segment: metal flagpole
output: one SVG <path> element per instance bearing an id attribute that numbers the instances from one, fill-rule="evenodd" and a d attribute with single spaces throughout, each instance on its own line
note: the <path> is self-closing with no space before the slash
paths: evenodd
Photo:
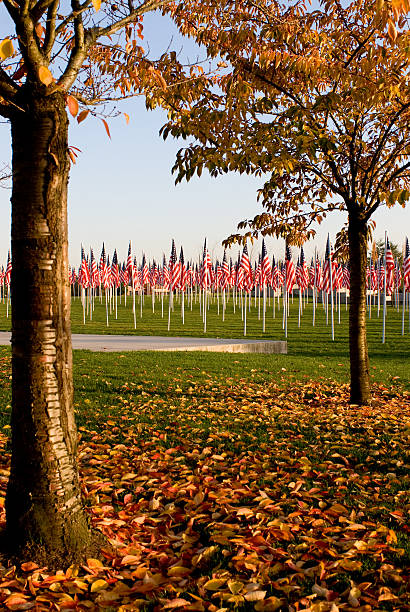
<path id="1" fill-rule="evenodd" d="M 382 343 L 385 343 L 385 333 L 386 311 L 386 289 L 387 279 L 386 262 L 387 240 L 387 230 L 385 233 L 385 239 L 384 262 L 384 275 L 383 288 L 384 292 L 383 301 L 383 315 L 382 336 Z"/>
<path id="2" fill-rule="evenodd" d="M 404 335 L 405 319 L 405 309 L 406 295 L 406 291 L 404 285 L 404 280 L 403 278 L 403 283 L 402 302 L 403 302 L 402 307 L 402 335 Z"/>
<path id="3" fill-rule="evenodd" d="M 263 332 L 265 332 L 266 312 L 267 294 L 266 296 L 267 291 L 266 282 L 266 278 L 263 287 Z"/>
<path id="4" fill-rule="evenodd" d="M 331 305 L 331 324 L 332 338 L 332 342 L 334 339 L 334 306 L 333 285 L 333 280 L 332 251 L 330 247 L 329 252 L 329 267 L 330 283 Z"/>
<path id="5" fill-rule="evenodd" d="M 316 290 L 317 280 L 316 278 L 317 274 L 317 263 L 316 259 L 317 257 L 316 248 L 315 246 L 314 259 L 314 277 L 312 294 L 313 314 L 313 319 L 312 324 L 313 328 L 315 326 L 316 306 L 316 298 L 317 294 Z"/>
<path id="6" fill-rule="evenodd" d="M 246 336 L 246 332 L 247 314 L 247 292 L 245 288 L 245 299 L 244 306 L 245 304 L 244 311 L 244 316 L 243 321 L 244 319 L 244 330 L 243 335 Z"/>

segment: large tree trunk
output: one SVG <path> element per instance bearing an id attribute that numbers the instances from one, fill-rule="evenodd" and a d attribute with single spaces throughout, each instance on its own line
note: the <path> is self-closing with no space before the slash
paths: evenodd
<path id="1" fill-rule="evenodd" d="M 12 304 L 12 449 L 11 471 L 6 498 L 7 540 L 20 557 L 28 556 L 53 565 L 66 564 L 79 559 L 92 548 L 93 536 L 82 505 L 76 460 L 77 438 L 73 406 L 72 358 L 70 318 L 70 296 L 68 276 L 67 211 L 67 189 L 69 168 L 68 147 L 68 122 L 63 94 L 58 92 L 46 97 L 32 92 L 21 97 L 22 112 L 12 117 L 13 177 L 12 204 L 12 255 L 13 265 L 11 282 Z"/>
<path id="2" fill-rule="evenodd" d="M 349 325 L 350 371 L 351 385 L 350 398 L 352 404 L 369 405 L 370 395 L 369 363 L 366 328 L 366 277 L 367 255 L 367 224 L 357 216 L 350 212 L 348 229 L 350 268 L 350 292 Z"/>

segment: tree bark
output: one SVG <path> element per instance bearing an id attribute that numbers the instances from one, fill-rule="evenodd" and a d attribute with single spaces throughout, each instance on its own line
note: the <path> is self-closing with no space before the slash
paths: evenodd
<path id="1" fill-rule="evenodd" d="M 352 404 L 365 405 L 369 404 L 371 398 L 370 389 L 369 364 L 366 327 L 366 277 L 367 255 L 367 222 L 361 221 L 360 216 L 350 213 L 348 229 L 350 269 L 350 295 L 349 320 L 350 377 L 351 381 L 350 400 Z"/>
<path id="2" fill-rule="evenodd" d="M 67 192 L 69 168 L 68 147 L 68 121 L 63 93 L 58 92 L 46 97 L 32 89 L 22 95 L 19 106 L 25 110 L 12 118 L 13 178 L 12 205 L 12 255 L 13 265 L 11 281 L 12 309 L 12 450 L 11 469 L 6 498 L 6 536 L 12 552 L 53 565 L 66 565 L 83 557 L 85 552 L 93 548 L 94 538 L 82 505 L 77 464 L 77 433 L 74 421 L 67 226 Z"/>

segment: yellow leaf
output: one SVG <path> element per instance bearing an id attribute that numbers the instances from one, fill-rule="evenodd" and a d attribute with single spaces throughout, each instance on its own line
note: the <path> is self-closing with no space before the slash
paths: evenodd
<path id="1" fill-rule="evenodd" d="M 389 20 L 388 25 L 388 33 L 389 37 L 393 42 L 396 40 L 397 36 L 397 30 L 393 21 Z"/>
<path id="2" fill-rule="evenodd" d="M 0 44 L 0 58 L 4 60 L 5 59 L 6 59 L 14 54 L 14 50 L 13 45 L 10 39 L 6 38 Z"/>
<path id="3" fill-rule="evenodd" d="M 215 591 L 217 591 L 226 581 L 226 579 L 211 579 L 204 584 L 204 588 L 208 590 Z"/>
<path id="4" fill-rule="evenodd" d="M 51 84 L 53 81 L 53 77 L 50 71 L 47 67 L 43 66 L 41 66 L 38 71 L 38 76 L 40 80 L 43 84 L 47 86 Z"/>
<path id="5" fill-rule="evenodd" d="M 101 0 L 92 0 L 92 3 L 96 12 L 98 12 L 100 10 L 101 4 Z"/>
<path id="6" fill-rule="evenodd" d="M 244 585 L 242 582 L 233 580 L 229 580 L 231 581 L 228 581 L 228 587 L 232 594 L 236 595 L 237 594 L 241 591 Z"/>
<path id="7" fill-rule="evenodd" d="M 108 586 L 108 584 L 105 580 L 101 579 L 98 579 L 92 583 L 90 588 L 91 592 L 97 592 L 104 589 Z"/>
<path id="8" fill-rule="evenodd" d="M 126 122 L 127 126 L 128 124 L 130 119 L 128 114 L 124 112 L 123 114 L 125 118 Z"/>
<path id="9" fill-rule="evenodd" d="M 348 512 L 348 510 L 343 505 L 339 504 L 335 504 L 331 506 L 329 510 L 337 514 L 347 514 Z"/>
<path id="10" fill-rule="evenodd" d="M 182 576 L 190 573 L 191 571 L 189 568 L 181 566 L 174 566 L 168 569 L 168 576 L 172 577 L 177 576 Z"/>

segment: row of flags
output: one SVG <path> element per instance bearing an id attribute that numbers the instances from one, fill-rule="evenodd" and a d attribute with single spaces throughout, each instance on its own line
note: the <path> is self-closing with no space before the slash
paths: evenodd
<path id="1" fill-rule="evenodd" d="M 162 263 L 148 262 L 144 254 L 139 264 L 133 255 L 130 242 L 126 261 L 119 263 L 116 249 L 110 262 L 103 243 L 100 259 L 96 260 L 92 248 L 87 256 L 81 247 L 81 263 L 77 271 L 73 266 L 69 272 L 71 286 L 77 283 L 83 288 L 101 288 L 108 289 L 131 286 L 137 292 L 149 287 L 151 290 L 182 291 L 195 287 L 211 290 L 234 288 L 247 291 L 269 287 L 276 291 L 282 289 L 291 292 L 296 286 L 303 291 L 310 288 L 328 293 L 332 290 L 350 290 L 350 273 L 348 264 L 337 261 L 332 252 L 329 237 L 326 247 L 325 257 L 322 261 L 315 255 L 308 266 L 302 246 L 295 265 L 292 257 L 290 247 L 286 245 L 284 262 L 269 258 L 264 239 L 258 260 L 251 264 L 246 244 L 236 262 L 228 259 L 225 251 L 222 261 L 212 261 L 205 242 L 202 260 L 196 263 L 185 260 L 182 246 L 178 258 L 174 240 L 172 240 L 171 252 L 168 262 L 164 254 Z M 385 291 L 388 296 L 402 286 L 405 292 L 410 292 L 410 250 L 407 238 L 402 268 L 393 254 L 387 239 L 385 255 L 377 258 L 371 257 L 368 262 L 366 279 L 367 289 L 374 291 Z M 11 278 L 12 262 L 9 253 L 6 265 L 0 268 L 0 285 L 9 287 Z"/>

